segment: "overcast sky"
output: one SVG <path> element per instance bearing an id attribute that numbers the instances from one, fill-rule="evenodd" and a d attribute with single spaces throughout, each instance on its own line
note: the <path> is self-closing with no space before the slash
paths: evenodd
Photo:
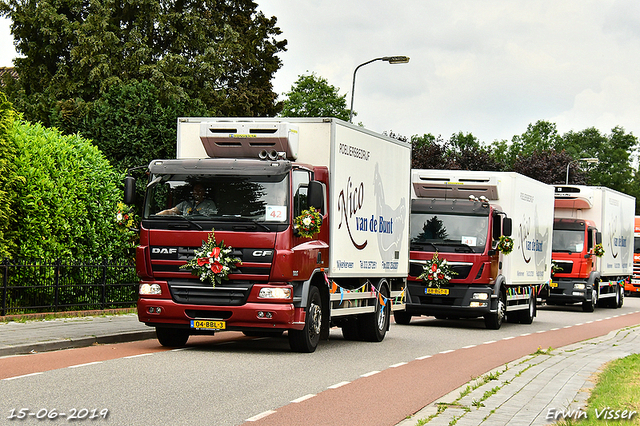
<path id="1" fill-rule="evenodd" d="M 432 0 L 377 1 L 353 0 L 255 0 L 265 15 L 276 16 L 284 38 L 288 40 L 288 51 L 280 55 L 283 63 L 274 80 L 275 91 L 280 94 L 290 90 L 298 75 L 314 72 L 340 89 L 350 103 L 353 71 L 359 64 L 382 56 L 405 55 L 412 59 L 409 64 L 392 65 L 378 60 L 357 71 L 354 110 L 359 114 L 353 119 L 376 131 L 390 131 L 407 136 L 430 133 L 448 138 L 455 132 L 471 133 L 484 142 L 506 139 L 524 132 L 529 124 L 541 119 L 556 123 L 560 133 L 594 127 L 607 134 L 617 125 L 640 137 L 640 3 L 636 0 L 564 0 L 560 1 L 490 0 L 436 1 Z M 0 66 L 10 66 L 14 55 L 8 24 L 5 19 L 0 26 Z"/>

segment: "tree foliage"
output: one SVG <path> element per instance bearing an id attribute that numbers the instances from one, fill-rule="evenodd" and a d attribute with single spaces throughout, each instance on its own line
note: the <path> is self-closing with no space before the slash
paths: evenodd
<path id="1" fill-rule="evenodd" d="M 530 177 L 544 183 L 551 184 L 564 184 L 566 180 L 566 167 L 574 160 L 566 151 L 557 152 L 555 149 L 545 149 L 543 150 L 535 151 L 528 155 L 522 154 L 517 158 L 513 167 L 513 171 Z M 571 175 L 570 183 L 587 185 L 587 173 L 581 169 L 577 169 Z"/>
<path id="2" fill-rule="evenodd" d="M 119 257 L 125 254 L 129 245 L 128 236 L 116 228 L 115 217 L 118 202 L 121 198 L 120 181 L 122 176 L 115 172 L 100 151 L 88 141 L 78 136 L 63 136 L 59 131 L 48 129 L 39 124 L 33 125 L 23 121 L 16 121 L 9 135 L 18 150 L 15 158 L 16 174 L 23 179 L 24 184 L 19 186 L 16 193 L 17 202 L 16 213 L 20 220 L 16 222 L 14 257 L 63 258 L 82 259 L 104 257 Z"/>
<path id="3" fill-rule="evenodd" d="M 80 106 L 97 101 L 114 87 L 145 81 L 157 88 L 161 105 L 198 99 L 212 115 L 237 116 L 274 116 L 278 111 L 277 94 L 273 92 L 271 81 L 274 73 L 282 66 L 277 54 L 286 49 L 286 40 L 276 40 L 282 31 L 276 26 L 276 17 L 267 18 L 257 10 L 257 4 L 250 0 L 219 1 L 132 0 L 124 3 L 116 0 L 46 0 L 35 2 L 16 0 L 0 0 L 0 13 L 12 19 L 12 32 L 20 58 L 15 59 L 15 67 L 19 77 L 18 84 L 7 88 L 19 111 L 24 111 L 26 119 L 39 121 L 49 126 L 52 112 L 65 109 L 58 103 L 73 102 Z"/>
<path id="4" fill-rule="evenodd" d="M 292 85 L 291 90 L 285 94 L 286 98 L 283 102 L 283 107 L 280 115 L 284 117 L 335 117 L 343 120 L 348 121 L 350 117 L 350 111 L 347 107 L 346 102 L 346 95 L 339 95 L 339 88 L 329 84 L 327 80 L 312 73 L 309 75 L 300 75 L 297 81 Z"/>

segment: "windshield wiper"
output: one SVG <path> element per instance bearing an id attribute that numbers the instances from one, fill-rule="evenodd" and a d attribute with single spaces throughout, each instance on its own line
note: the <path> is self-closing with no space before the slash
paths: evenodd
<path id="1" fill-rule="evenodd" d="M 429 246 L 433 247 L 434 250 L 438 251 L 438 247 L 436 243 L 430 242 L 412 242 L 411 245 L 412 249 L 416 246 L 422 247 L 426 246 L 430 245 Z"/>
<path id="2" fill-rule="evenodd" d="M 190 219 L 186 216 L 182 215 L 172 215 L 166 217 L 172 217 L 170 218 L 177 217 L 178 217 L 183 219 L 191 224 L 195 225 L 195 226 L 201 230 L 203 230 L 203 228 L 201 225 L 194 221 Z"/>
<path id="3" fill-rule="evenodd" d="M 224 215 L 222 216 L 213 218 L 213 220 L 229 221 L 233 221 L 248 222 L 260 227 L 269 232 L 273 230 L 262 223 L 261 223 L 253 219 L 247 218 L 237 215 Z"/>

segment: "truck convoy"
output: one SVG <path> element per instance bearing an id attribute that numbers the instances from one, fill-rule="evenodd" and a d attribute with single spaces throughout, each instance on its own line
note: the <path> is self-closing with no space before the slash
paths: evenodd
<path id="1" fill-rule="evenodd" d="M 484 317 L 485 326 L 490 329 L 499 329 L 505 319 L 530 324 L 536 314 L 536 295 L 540 286 L 549 281 L 551 269 L 551 247 L 553 219 L 553 187 L 516 173 L 449 170 L 413 170 L 411 179 L 413 187 L 410 226 L 410 264 L 406 296 L 406 309 L 394 311 L 395 322 L 407 325 L 413 316 L 432 315 L 440 319 Z M 450 281 L 431 285 L 433 281 L 425 280 L 425 267 L 437 270 L 443 263 L 451 272 Z"/>
<path id="2" fill-rule="evenodd" d="M 625 295 L 629 296 L 636 295 L 640 294 L 640 216 L 635 216 L 634 231 L 634 243 L 633 266 L 633 273 L 630 281 L 625 284 Z"/>
<path id="3" fill-rule="evenodd" d="M 592 312 L 598 304 L 614 308 L 621 307 L 623 303 L 625 282 L 629 280 L 633 270 L 633 251 L 635 198 L 608 188 L 576 185 L 555 186 L 555 199 L 553 241 L 553 253 L 554 271 L 553 278 L 546 293 L 541 293 L 548 304 L 582 303 L 583 312 Z"/>
<path id="4" fill-rule="evenodd" d="M 409 265 L 410 144 L 331 118 L 179 118 L 177 133 L 177 159 L 156 159 L 148 165 L 149 176 L 141 219 L 140 244 L 136 250 L 137 271 L 141 279 L 138 304 L 139 321 L 155 328 L 160 344 L 173 347 L 184 345 L 192 334 L 210 334 L 222 330 L 237 330 L 249 335 L 282 335 L 286 330 L 292 351 L 313 352 L 321 338 L 328 338 L 331 325 L 341 327 L 346 340 L 382 341 L 389 327 L 391 310 L 404 308 L 401 302 Z M 125 201 L 132 203 L 136 180 L 129 175 L 125 180 Z"/>

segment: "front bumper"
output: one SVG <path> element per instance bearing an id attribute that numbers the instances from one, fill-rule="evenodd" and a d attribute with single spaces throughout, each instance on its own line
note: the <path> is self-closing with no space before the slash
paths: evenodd
<path id="1" fill-rule="evenodd" d="M 430 290 L 422 284 L 415 284 L 410 282 L 407 287 L 409 292 L 406 303 L 406 312 L 413 315 L 452 316 L 472 318 L 482 316 L 492 311 L 492 289 L 486 286 L 451 285 L 440 289 L 447 292 L 447 294 L 429 294 L 429 292 L 436 292 L 435 288 Z M 485 294 L 484 299 L 474 298 L 473 295 Z"/>

